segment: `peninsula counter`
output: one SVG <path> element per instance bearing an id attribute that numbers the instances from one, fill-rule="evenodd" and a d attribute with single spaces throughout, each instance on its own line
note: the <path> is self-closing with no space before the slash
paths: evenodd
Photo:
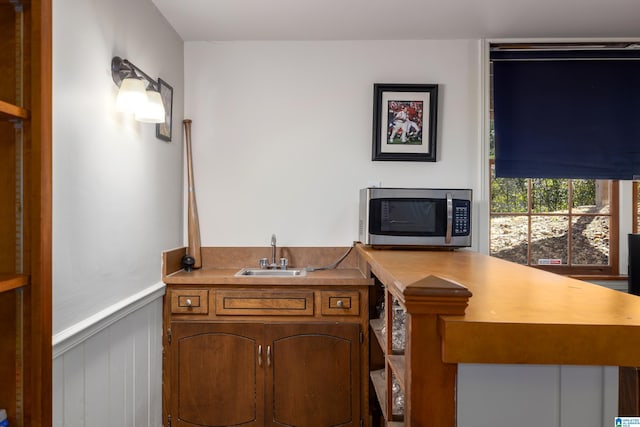
<path id="1" fill-rule="evenodd" d="M 404 424 L 408 426 L 455 426 L 465 402 L 460 399 L 465 384 L 458 384 L 458 366 L 517 367 L 535 375 L 536 367 L 543 365 L 553 369 L 569 366 L 593 367 L 603 372 L 616 366 L 640 366 L 640 297 L 632 295 L 466 250 L 448 251 L 384 250 L 358 245 L 362 273 L 374 276 L 388 294 L 399 301 L 407 311 L 407 341 L 405 351 L 399 362 L 389 346 L 385 349 L 387 358 L 386 375 L 400 376 L 405 396 Z M 613 398 L 603 391 L 612 389 L 605 379 L 600 388 L 599 406 L 604 401 L 617 404 L 617 394 Z M 522 389 L 530 388 L 527 378 L 521 377 Z M 546 391 L 529 390 L 532 399 Z M 391 413 L 391 402 L 387 399 L 381 403 Z M 575 424 L 559 421 L 556 425 L 564 427 Z M 560 420 L 563 408 L 557 408 Z M 592 425 L 603 425 L 600 419 Z"/>

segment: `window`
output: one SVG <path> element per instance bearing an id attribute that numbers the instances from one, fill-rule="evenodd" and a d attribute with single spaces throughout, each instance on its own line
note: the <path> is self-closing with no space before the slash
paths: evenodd
<path id="1" fill-rule="evenodd" d="M 580 275 L 618 275 L 618 181 L 598 179 L 528 178 L 495 178 L 495 145 L 493 121 L 493 73 L 491 72 L 490 87 L 491 123 L 490 146 L 490 254 L 499 258 L 563 274 Z M 634 227 L 640 227 L 640 206 L 634 202 Z M 634 197 L 640 194 L 634 185 Z"/>
<path id="2" fill-rule="evenodd" d="M 616 275 L 618 266 L 617 247 L 617 200 L 618 187 L 617 181 L 601 180 L 554 179 L 536 178 L 495 178 L 493 160 L 491 165 L 490 242 L 490 254 L 496 257 L 565 274 L 586 275 Z"/>

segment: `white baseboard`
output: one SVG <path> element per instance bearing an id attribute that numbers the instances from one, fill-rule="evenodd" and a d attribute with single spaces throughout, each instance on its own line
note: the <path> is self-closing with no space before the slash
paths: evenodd
<path id="1" fill-rule="evenodd" d="M 54 359 L 60 356 L 72 348 L 126 316 L 164 295 L 166 286 L 163 282 L 159 282 L 129 297 L 114 304 L 58 333 L 53 335 L 52 343 L 53 347 L 52 351 Z"/>

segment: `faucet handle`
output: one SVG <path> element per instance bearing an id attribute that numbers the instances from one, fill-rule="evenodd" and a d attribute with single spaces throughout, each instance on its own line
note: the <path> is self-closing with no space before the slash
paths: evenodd
<path id="1" fill-rule="evenodd" d="M 268 267 L 269 263 L 268 258 L 261 258 L 259 261 L 259 265 L 261 269 L 264 269 Z"/>
<path id="2" fill-rule="evenodd" d="M 282 270 L 286 270 L 288 265 L 288 259 L 286 258 L 280 258 L 280 267 Z"/>

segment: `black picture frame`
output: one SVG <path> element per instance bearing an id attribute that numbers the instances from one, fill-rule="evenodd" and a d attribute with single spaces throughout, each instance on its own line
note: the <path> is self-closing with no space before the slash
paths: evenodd
<path id="1" fill-rule="evenodd" d="M 158 87 L 165 109 L 165 123 L 156 123 L 156 138 L 169 142 L 172 140 L 172 112 L 173 88 L 166 82 L 159 78 L 158 81 Z"/>
<path id="2" fill-rule="evenodd" d="M 413 161 L 436 162 L 436 153 L 438 94 L 438 84 L 387 84 L 375 83 L 374 87 L 373 106 L 373 136 L 372 161 Z"/>

